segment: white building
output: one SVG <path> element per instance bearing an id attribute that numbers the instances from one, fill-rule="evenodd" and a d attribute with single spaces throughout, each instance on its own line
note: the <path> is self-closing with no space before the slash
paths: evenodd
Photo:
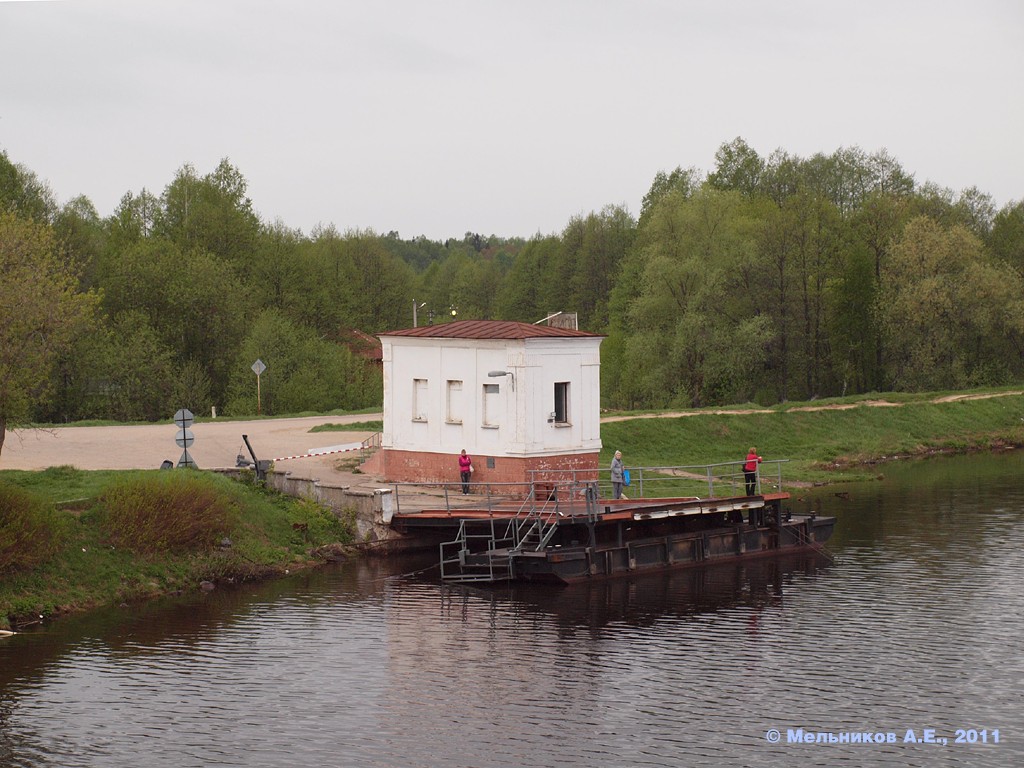
<path id="1" fill-rule="evenodd" d="M 460 321 L 381 334 L 384 384 L 384 421 L 381 450 L 367 462 L 366 469 L 393 481 L 454 482 L 458 480 L 457 456 L 464 448 L 474 461 L 474 482 L 529 482 L 531 469 L 596 469 L 601 446 L 599 414 L 601 336 L 576 330 L 506 321 Z"/>

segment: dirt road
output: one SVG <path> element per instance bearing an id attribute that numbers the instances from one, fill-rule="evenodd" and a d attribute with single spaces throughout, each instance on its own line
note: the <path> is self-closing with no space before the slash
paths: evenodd
<path id="1" fill-rule="evenodd" d="M 51 466 L 70 465 L 87 470 L 110 469 L 157 469 L 165 459 L 177 463 L 183 451 L 174 442 L 179 430 L 173 424 L 157 425 L 109 426 L 20 430 L 8 432 L 0 458 L 0 469 L 41 470 Z M 241 435 L 247 435 L 258 458 L 274 460 L 277 468 L 327 480 L 336 473 L 333 468 L 342 454 L 288 459 L 283 458 L 357 443 L 370 436 L 373 432 L 340 431 L 309 433 L 314 426 L 329 423 L 349 423 L 381 420 L 382 414 L 360 414 L 341 416 L 329 416 L 243 421 L 199 422 L 191 427 L 195 441 L 188 451 L 200 468 L 234 467 L 239 453 L 249 456 Z"/>
<path id="2" fill-rule="evenodd" d="M 277 468 L 328 482 L 351 480 L 351 473 L 336 468 L 343 454 L 298 458 L 286 458 L 360 442 L 370 436 L 371 432 L 331 432 L 309 433 L 314 426 L 327 423 L 350 423 L 382 420 L 382 413 L 258 420 L 202 422 L 191 427 L 196 439 L 189 452 L 200 468 L 234 467 L 239 453 L 249 456 L 241 437 L 247 435 L 259 459 L 273 459 Z M 40 430 L 9 431 L 0 458 L 0 469 L 41 470 L 51 466 L 70 465 L 86 470 L 109 469 L 155 469 L 165 460 L 177 462 L 183 450 L 174 443 L 178 431 L 174 424 L 59 428 Z M 707 414 L 706 410 L 603 417 L 602 422 L 649 418 L 666 418 Z M 899 407 L 899 404 L 882 401 L 864 401 L 857 404 L 802 406 L 791 410 L 845 409 L 859 407 Z M 932 402 L 1020 395 L 1022 390 L 998 393 L 944 396 Z M 735 415 L 762 412 L 761 411 L 713 411 Z"/>

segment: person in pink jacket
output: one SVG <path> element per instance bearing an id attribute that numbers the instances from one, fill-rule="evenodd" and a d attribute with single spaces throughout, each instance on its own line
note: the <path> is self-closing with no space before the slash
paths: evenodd
<path id="1" fill-rule="evenodd" d="M 461 482 L 462 482 L 462 494 L 469 494 L 469 484 L 473 470 L 472 459 L 467 454 L 465 449 L 463 449 L 458 459 Z"/>

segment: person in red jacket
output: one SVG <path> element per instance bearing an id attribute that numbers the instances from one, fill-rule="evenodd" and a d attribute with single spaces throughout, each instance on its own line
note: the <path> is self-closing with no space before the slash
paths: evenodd
<path id="1" fill-rule="evenodd" d="M 749 496 L 755 495 L 757 488 L 757 476 L 758 464 L 762 462 L 762 458 L 757 453 L 755 447 L 750 448 L 743 467 L 745 475 L 746 493 Z"/>
<path id="2" fill-rule="evenodd" d="M 463 449 L 458 459 L 461 483 L 462 483 L 462 494 L 469 494 L 469 485 L 473 468 L 471 457 L 467 455 L 466 450 Z"/>

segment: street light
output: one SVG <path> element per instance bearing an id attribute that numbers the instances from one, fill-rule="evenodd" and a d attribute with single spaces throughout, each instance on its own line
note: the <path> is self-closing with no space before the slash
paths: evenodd
<path id="1" fill-rule="evenodd" d="M 487 375 L 492 378 L 508 376 L 510 379 L 511 387 L 514 392 L 515 388 L 515 380 L 514 373 L 510 371 L 489 371 Z"/>

